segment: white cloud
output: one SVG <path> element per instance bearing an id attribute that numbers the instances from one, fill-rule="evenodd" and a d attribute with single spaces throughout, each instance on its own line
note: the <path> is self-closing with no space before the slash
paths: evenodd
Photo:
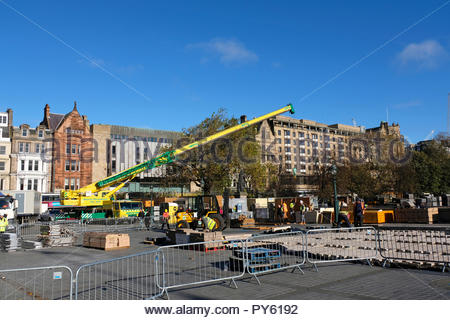
<path id="1" fill-rule="evenodd" d="M 201 49 L 210 54 L 218 56 L 221 63 L 226 64 L 237 63 L 254 62 L 258 60 L 258 56 L 253 52 L 246 48 L 244 44 L 236 40 L 232 39 L 221 39 L 213 39 L 207 42 L 196 43 L 187 45 L 186 48 L 191 49 Z M 205 62 L 209 60 L 209 58 L 202 58 L 202 62 Z"/>
<path id="2" fill-rule="evenodd" d="M 434 40 L 427 40 L 420 43 L 413 43 L 409 44 L 399 53 L 397 57 L 400 62 L 403 66 L 407 65 L 414 64 L 421 68 L 433 68 L 437 66 L 447 55 L 447 53 L 440 43 Z"/>
<path id="3" fill-rule="evenodd" d="M 404 102 L 393 105 L 393 107 L 398 109 L 409 108 L 417 107 L 422 105 L 422 102 L 419 100 L 413 100 L 405 102 Z"/>

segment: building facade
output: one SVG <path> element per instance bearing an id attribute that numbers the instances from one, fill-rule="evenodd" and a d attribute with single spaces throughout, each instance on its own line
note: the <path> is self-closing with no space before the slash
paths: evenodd
<path id="1" fill-rule="evenodd" d="M 0 112 L 0 190 L 8 190 L 10 187 L 10 168 L 11 140 L 10 133 L 12 125 L 13 113 L 11 109 L 7 109 L 6 112 Z"/>
<path id="2" fill-rule="evenodd" d="M 328 125 L 314 121 L 302 119 L 296 119 L 286 116 L 277 116 L 263 122 L 259 125 L 256 139 L 261 144 L 262 156 L 261 161 L 274 163 L 279 166 L 280 175 L 288 178 L 289 183 L 294 183 L 297 191 L 306 193 L 313 192 L 317 187 L 312 178 L 315 174 L 318 167 L 330 165 L 334 163 L 341 164 L 352 162 L 360 163 L 374 158 L 377 154 L 372 148 L 381 140 L 381 149 L 386 150 L 386 142 L 400 154 L 404 147 L 401 143 L 392 144 L 391 140 L 403 141 L 398 124 L 390 126 L 382 122 L 379 127 L 367 129 L 361 126 L 353 126 L 341 124 Z"/>
<path id="3" fill-rule="evenodd" d="M 63 189 L 69 189 L 74 190 L 92 183 L 92 165 L 94 152 L 92 135 L 89 126 L 89 122 L 86 115 L 81 116 L 77 109 L 76 101 L 73 110 L 65 115 L 50 113 L 50 108 L 47 104 L 44 109 L 44 120 L 40 123 L 53 134 L 52 149 L 51 192 L 58 192 Z"/>
<path id="4" fill-rule="evenodd" d="M 93 181 L 97 181 L 148 160 L 158 155 L 163 148 L 172 147 L 182 134 L 170 131 L 137 128 L 112 125 L 95 124 L 91 126 L 91 130 L 97 155 L 93 163 L 92 170 Z M 123 192 L 157 192 L 160 187 L 160 179 L 163 177 L 165 170 L 164 166 L 141 173 L 131 182 L 120 191 Z"/>
<path id="5" fill-rule="evenodd" d="M 11 129 L 11 147 L 12 145 L 10 164 L 10 190 L 33 190 L 45 193 L 50 191 L 51 180 L 52 156 L 50 151 L 52 144 L 52 136 L 50 130 L 41 125 L 35 128 L 30 127 L 27 123 Z"/>

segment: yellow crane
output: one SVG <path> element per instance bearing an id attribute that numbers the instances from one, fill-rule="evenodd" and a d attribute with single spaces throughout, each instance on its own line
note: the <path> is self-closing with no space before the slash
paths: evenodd
<path id="1" fill-rule="evenodd" d="M 62 190 L 60 194 L 61 205 L 66 206 L 93 207 L 100 207 L 111 206 L 112 201 L 116 192 L 121 189 L 124 185 L 136 177 L 140 173 L 175 161 L 177 156 L 183 153 L 233 133 L 270 118 L 288 111 L 293 115 L 294 111 L 292 104 L 288 105 L 272 112 L 229 128 L 200 140 L 189 144 L 177 149 L 166 152 L 161 154 L 156 157 L 137 165 L 76 190 Z"/>

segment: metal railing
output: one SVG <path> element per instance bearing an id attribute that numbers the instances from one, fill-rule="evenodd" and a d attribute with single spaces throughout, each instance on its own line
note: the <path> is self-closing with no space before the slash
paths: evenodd
<path id="1" fill-rule="evenodd" d="M 379 253 L 384 260 L 382 265 L 385 266 L 388 261 L 400 260 L 404 260 L 430 263 L 434 263 L 442 265 L 442 271 L 445 271 L 446 266 L 450 266 L 450 228 L 434 227 L 378 227 L 378 233 Z"/>
<path id="2" fill-rule="evenodd" d="M 72 281 L 73 277 L 72 270 L 65 266 L 49 266 L 47 267 L 41 267 L 16 269 L 0 270 L 0 300 L 72 300 Z"/>
<path id="3" fill-rule="evenodd" d="M 308 230 L 306 234 L 307 248 L 307 261 L 312 264 L 317 269 L 317 264 L 321 263 L 332 262 L 349 261 L 366 260 L 369 265 L 371 265 L 370 260 L 376 258 L 378 253 L 377 244 L 377 233 L 374 227 L 357 227 L 353 228 L 345 228 L 323 229 Z"/>
<path id="4" fill-rule="evenodd" d="M 252 237 L 246 240 L 245 245 L 245 251 L 238 251 L 239 257 L 236 258 L 245 260 L 247 272 L 255 278 L 259 284 L 261 284 L 258 275 L 269 273 L 286 269 L 292 269 L 293 272 L 297 269 L 303 273 L 301 266 L 305 264 L 306 259 L 305 236 L 304 232 L 301 231 L 297 232 L 292 232 L 277 234 L 260 235 Z"/>
<path id="5" fill-rule="evenodd" d="M 163 291 L 160 285 L 161 272 L 157 269 L 159 265 L 157 262 L 158 257 L 157 250 L 154 250 L 118 258 L 101 261 L 80 266 L 76 272 L 75 283 L 75 300 L 134 300 L 153 299 L 162 295 Z"/>
<path id="6" fill-rule="evenodd" d="M 158 250 L 159 257 L 158 262 L 163 275 L 161 287 L 168 297 L 168 290 L 175 288 L 224 281 L 229 281 L 237 288 L 235 280 L 241 277 L 245 274 L 245 262 L 232 259 L 238 250 L 245 250 L 244 244 L 242 240 L 230 241 L 217 240 L 215 241 L 192 243 L 160 247 Z"/>

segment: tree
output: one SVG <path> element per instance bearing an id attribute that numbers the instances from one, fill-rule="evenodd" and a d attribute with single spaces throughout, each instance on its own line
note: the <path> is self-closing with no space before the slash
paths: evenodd
<path id="1" fill-rule="evenodd" d="M 215 193 L 221 193 L 231 186 L 232 179 L 241 175 L 250 193 L 257 193 L 266 189 L 267 182 L 272 174 L 271 168 L 260 163 L 261 153 L 260 146 L 255 139 L 256 126 L 252 126 L 210 143 L 184 153 L 177 161 L 169 165 L 170 170 L 166 170 L 171 179 L 186 181 L 191 181 L 201 188 L 204 194 Z M 187 129 L 183 129 L 183 138 L 177 143 L 179 147 L 207 137 L 238 124 L 238 118 L 228 118 L 224 109 L 220 109 L 196 125 Z"/>

